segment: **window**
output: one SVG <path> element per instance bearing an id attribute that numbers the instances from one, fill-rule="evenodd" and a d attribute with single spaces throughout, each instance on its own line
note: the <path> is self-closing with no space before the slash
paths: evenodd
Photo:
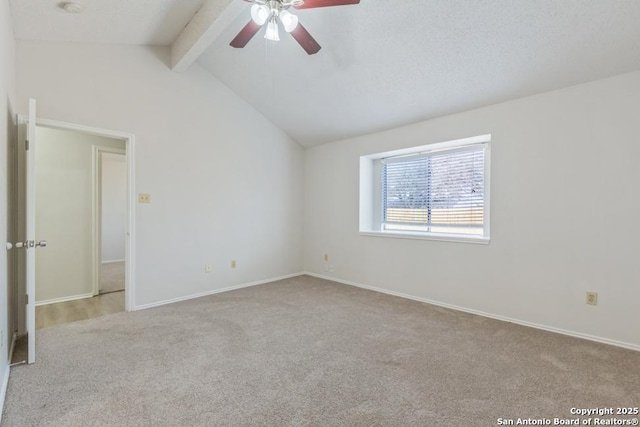
<path id="1" fill-rule="evenodd" d="M 489 147 L 490 135 L 417 147 L 412 149 L 366 156 L 361 159 L 361 232 L 402 237 L 433 238 L 451 240 L 489 241 L 488 215 Z M 363 185 L 363 180 L 374 181 Z M 367 197 L 368 190 L 373 193 Z M 368 215 L 363 209 L 371 211 Z"/>

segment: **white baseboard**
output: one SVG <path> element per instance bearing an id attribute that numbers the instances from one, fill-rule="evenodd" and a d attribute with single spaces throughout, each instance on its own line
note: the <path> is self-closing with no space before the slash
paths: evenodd
<path id="1" fill-rule="evenodd" d="M 38 306 L 46 305 L 50 304 L 70 301 L 82 299 L 89 298 L 93 297 L 95 295 L 93 293 L 89 293 L 87 294 L 83 294 L 66 297 L 56 298 L 47 300 L 37 301 L 35 305 Z"/>
<path id="2" fill-rule="evenodd" d="M 104 260 L 100 262 L 103 264 L 108 264 L 112 263 L 125 262 L 125 259 L 118 259 L 114 260 Z"/>
<path id="3" fill-rule="evenodd" d="M 200 293 L 175 298 L 152 303 L 135 306 L 132 311 L 142 310 L 179 302 L 215 294 L 264 284 L 286 279 L 303 275 L 306 273 L 300 272 L 297 273 L 271 278 L 253 282 L 231 286 L 219 289 L 212 290 Z"/>
<path id="4" fill-rule="evenodd" d="M 380 288 L 375 287 L 333 277 L 326 276 L 310 272 L 306 272 L 303 274 L 311 276 L 351 286 L 357 287 L 382 293 L 438 306 L 489 318 L 556 333 L 606 344 L 637 351 L 640 351 L 640 345 L 605 338 L 568 330 L 507 317 L 484 312 L 424 298 Z"/>
<path id="5" fill-rule="evenodd" d="M 0 424 L 2 420 L 3 406 L 4 408 L 4 406 L 6 395 L 7 390 L 10 371 L 9 361 L 6 366 L 2 383 L 0 387 Z"/>

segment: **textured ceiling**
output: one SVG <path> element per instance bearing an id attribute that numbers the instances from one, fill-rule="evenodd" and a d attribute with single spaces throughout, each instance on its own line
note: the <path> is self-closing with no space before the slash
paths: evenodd
<path id="1" fill-rule="evenodd" d="M 361 0 L 360 5 L 293 11 L 324 49 L 309 57 L 291 37 L 281 30 L 281 42 L 268 42 L 263 37 L 264 29 L 243 49 L 233 49 L 228 44 L 249 19 L 250 4 L 234 0 L 231 6 L 243 12 L 238 18 L 222 25 L 222 32 L 199 59 L 200 64 L 300 143 L 308 146 L 373 132 L 490 104 L 640 69 L 640 0 Z M 171 45 L 205 0 L 78 0 L 86 9 L 81 15 L 70 15 L 59 9 L 57 0 L 10 0 L 17 39 L 30 40 Z"/>
<path id="2" fill-rule="evenodd" d="M 9 0 L 11 6 L 15 35 L 18 40 L 34 40 L 97 43 L 109 43 L 151 45 L 170 45 L 198 10 L 205 0 L 76 0 L 85 8 L 81 14 L 69 14 L 59 7 L 61 0 Z"/>
<path id="3" fill-rule="evenodd" d="M 640 69 L 640 0 L 362 0 L 360 5 L 296 11 L 300 21 L 324 48 L 317 54 L 308 57 L 290 36 L 281 31 L 281 42 L 267 42 L 259 32 L 244 49 L 233 49 L 227 44 L 249 19 L 249 10 L 224 32 L 198 60 L 203 66 L 300 143 L 308 146 L 394 127 L 413 122 Z"/>

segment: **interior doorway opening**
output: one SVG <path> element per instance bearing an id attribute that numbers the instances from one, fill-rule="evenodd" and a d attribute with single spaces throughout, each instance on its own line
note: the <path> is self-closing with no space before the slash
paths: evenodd
<path id="1" fill-rule="evenodd" d="M 93 294 L 100 295 L 116 292 L 124 292 L 126 263 L 125 255 L 126 237 L 126 163 L 125 150 L 107 149 L 103 147 L 94 147 L 94 156 L 97 186 L 95 190 L 97 206 L 95 210 L 98 214 L 96 230 L 98 231 L 96 238 L 100 252 L 99 259 L 99 272 L 97 280 L 98 288 Z"/>
<path id="2" fill-rule="evenodd" d="M 45 188 L 37 188 L 35 199 L 38 239 L 48 240 L 47 247 L 39 251 L 36 259 L 35 302 L 36 329 L 125 310 L 130 312 L 134 306 L 133 258 L 134 254 L 134 135 L 126 133 L 43 119 L 35 119 L 38 145 L 36 151 L 37 159 L 47 158 L 49 162 L 36 161 L 36 178 Z M 100 279 L 103 257 L 102 242 L 110 240 L 103 236 L 102 218 L 104 214 L 102 204 L 104 185 L 102 174 L 107 154 L 117 156 L 119 200 L 117 201 L 119 218 L 113 232 L 119 234 L 118 258 L 123 270 L 118 276 L 118 290 L 100 293 Z M 25 308 L 26 282 L 25 252 L 17 252 L 18 296 L 12 303 L 18 314 L 16 337 L 25 336 L 27 332 L 28 304 Z M 18 169 L 18 236 L 25 235 L 27 187 L 25 180 L 25 170 Z M 26 130 L 29 118 L 18 116 L 18 168 L 26 166 Z M 70 151 L 61 144 L 61 140 L 47 142 L 41 133 L 64 135 L 63 139 L 74 142 L 81 151 Z M 16 345 L 13 362 L 20 358 L 20 348 Z M 116 211 L 105 207 L 107 216 Z M 67 209 L 81 207 L 72 212 Z M 49 319 L 55 320 L 47 322 L 47 310 Z"/>

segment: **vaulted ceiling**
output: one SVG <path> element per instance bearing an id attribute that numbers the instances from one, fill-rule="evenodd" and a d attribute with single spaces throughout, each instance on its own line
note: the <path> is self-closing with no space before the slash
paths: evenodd
<path id="1" fill-rule="evenodd" d="M 54 0 L 10 0 L 17 39 L 83 42 L 172 45 L 180 65 L 175 69 L 186 68 L 195 60 L 302 145 L 309 146 L 396 127 L 401 125 L 640 69 L 640 1 L 633 0 L 362 0 L 359 5 L 293 11 L 323 48 L 316 55 L 308 56 L 291 36 L 281 31 L 281 42 L 266 41 L 261 30 L 244 49 L 234 49 L 228 44 L 248 21 L 250 4 L 240 0 L 138 0 L 118 1 L 76 0 L 84 6 L 84 13 L 75 15 L 66 14 Z"/>

